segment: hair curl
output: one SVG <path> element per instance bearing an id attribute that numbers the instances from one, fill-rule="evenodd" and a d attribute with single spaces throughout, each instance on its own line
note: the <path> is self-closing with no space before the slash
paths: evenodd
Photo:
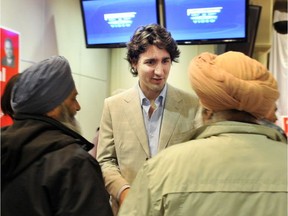
<path id="1" fill-rule="evenodd" d="M 127 44 L 127 49 L 128 49 L 127 53 L 126 58 L 130 65 L 130 71 L 133 76 L 138 76 L 138 71 L 134 69 L 132 65 L 137 63 L 139 59 L 140 54 L 144 53 L 150 45 L 154 45 L 161 49 L 165 49 L 170 54 L 171 62 L 177 62 L 180 55 L 180 51 L 175 41 L 172 37 L 170 32 L 169 32 L 163 27 L 157 24 L 150 24 L 145 26 L 141 26 L 137 28 L 134 34 L 131 39 Z"/>

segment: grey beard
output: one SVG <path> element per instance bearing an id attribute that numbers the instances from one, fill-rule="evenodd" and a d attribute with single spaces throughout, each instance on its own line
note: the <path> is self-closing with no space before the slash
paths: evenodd
<path id="1" fill-rule="evenodd" d="M 72 130 L 76 132 L 81 135 L 82 132 L 81 131 L 80 125 L 78 121 L 77 122 L 76 118 L 70 116 L 69 111 L 67 107 L 63 104 L 61 104 L 61 113 L 60 122 L 67 127 Z"/>
<path id="2" fill-rule="evenodd" d="M 76 132 L 81 135 L 82 134 L 80 126 L 77 120 L 75 119 L 74 118 L 73 122 L 64 122 L 60 121 L 61 123 L 70 129 Z"/>

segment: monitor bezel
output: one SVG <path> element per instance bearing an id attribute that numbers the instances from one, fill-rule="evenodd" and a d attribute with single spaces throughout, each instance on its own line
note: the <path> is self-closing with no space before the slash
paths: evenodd
<path id="1" fill-rule="evenodd" d="M 80 0 L 80 4 L 81 10 L 82 21 L 84 32 L 85 44 L 86 48 L 121 48 L 126 47 L 127 42 L 129 42 L 130 41 L 123 42 L 109 43 L 98 43 L 90 44 L 88 41 L 88 37 L 86 23 L 85 11 L 84 10 L 83 2 L 88 1 L 95 1 L 93 0 Z M 156 23 L 159 24 L 160 24 L 160 14 L 159 1 L 161 0 L 153 0 L 155 1 L 156 17 Z M 133 35 L 129 35 L 129 37 L 131 36 Z M 151 24 L 149 23 L 148 23 L 146 24 Z M 135 0 L 131 0 L 133 1 Z M 139 6 L 141 6 L 140 4 Z"/>
<path id="2" fill-rule="evenodd" d="M 226 38 L 206 39 L 190 39 L 188 38 L 184 40 L 181 40 L 175 39 L 178 45 L 193 45 L 212 44 L 220 44 L 235 43 L 239 43 L 246 42 L 248 39 L 248 22 L 249 4 L 249 0 L 244 0 L 245 2 L 245 36 L 241 38 Z M 169 31 L 168 27 L 167 29 L 166 16 L 166 9 L 165 5 L 166 0 L 163 0 L 163 9 L 162 7 L 163 15 L 163 26 Z"/>

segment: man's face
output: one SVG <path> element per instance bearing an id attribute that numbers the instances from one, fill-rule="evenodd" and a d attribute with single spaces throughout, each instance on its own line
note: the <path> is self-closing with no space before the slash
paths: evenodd
<path id="1" fill-rule="evenodd" d="M 75 88 L 65 101 L 61 104 L 60 109 L 59 117 L 59 121 L 71 129 L 79 133 L 80 133 L 80 128 L 78 123 L 75 117 L 78 110 L 79 111 L 81 109 L 80 105 L 77 100 L 76 97 L 78 93 L 76 89 Z"/>
<path id="2" fill-rule="evenodd" d="M 13 47 L 11 41 L 5 41 L 5 46 L 4 44 L 5 49 L 5 53 L 7 58 L 9 58 L 13 57 Z"/>
<path id="3" fill-rule="evenodd" d="M 75 88 L 68 97 L 68 98 L 65 99 L 64 103 L 66 106 L 68 110 L 70 118 L 74 118 L 78 110 L 79 111 L 81 109 L 80 105 L 77 100 L 77 97 L 78 93 L 76 89 L 77 88 Z"/>
<path id="4" fill-rule="evenodd" d="M 166 83 L 169 73 L 171 66 L 171 61 L 170 54 L 164 49 L 159 49 L 157 46 L 151 45 L 144 53 L 140 54 L 137 64 L 133 66 L 137 69 L 139 78 L 140 86 L 145 96 L 149 98 L 150 94 L 153 97 L 158 96 Z"/>

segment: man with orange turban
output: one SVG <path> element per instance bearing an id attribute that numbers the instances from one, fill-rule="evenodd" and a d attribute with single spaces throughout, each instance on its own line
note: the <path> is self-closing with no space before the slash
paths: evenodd
<path id="1" fill-rule="evenodd" d="M 279 131 L 265 125 L 258 125 L 259 120 L 271 118 L 271 110 L 275 110 L 275 103 L 279 95 L 276 82 L 272 75 L 262 64 L 239 52 L 228 52 L 218 56 L 210 53 L 203 53 L 193 59 L 189 65 L 188 72 L 192 87 L 198 96 L 203 108 L 202 116 L 204 125 L 198 129 L 193 140 L 177 145 L 171 146 L 146 162 L 138 174 L 131 187 L 129 194 L 120 209 L 119 216 L 140 216 L 151 215 L 158 216 L 163 215 L 168 216 L 180 215 L 184 216 L 193 215 L 197 216 L 218 215 L 224 216 L 239 215 L 269 215 L 278 216 L 287 215 L 287 144 L 285 138 Z"/>

